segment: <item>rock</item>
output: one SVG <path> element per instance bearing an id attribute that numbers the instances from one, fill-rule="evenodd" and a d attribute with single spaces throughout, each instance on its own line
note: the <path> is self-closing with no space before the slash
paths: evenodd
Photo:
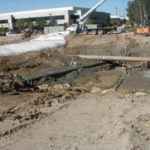
<path id="1" fill-rule="evenodd" d="M 46 84 L 42 85 L 39 85 L 38 88 L 40 90 L 45 90 L 49 89 L 49 86 Z"/>
<path id="2" fill-rule="evenodd" d="M 148 142 L 150 140 L 150 136 L 147 136 L 146 139 Z"/>
<path id="3" fill-rule="evenodd" d="M 102 94 L 105 94 L 116 91 L 113 89 L 106 89 L 108 90 L 104 90 L 103 89 Z"/>
<path id="4" fill-rule="evenodd" d="M 93 87 L 91 91 L 91 93 L 95 93 L 103 91 L 102 90 L 102 89 L 98 87 Z"/>
<path id="5" fill-rule="evenodd" d="M 22 116 L 17 114 L 18 115 L 14 115 L 13 119 L 15 120 L 19 120 L 22 119 Z"/>
<path id="6" fill-rule="evenodd" d="M 143 92 L 137 92 L 136 91 L 135 96 L 146 96 L 147 94 Z"/>
<path id="7" fill-rule="evenodd" d="M 50 99 L 49 101 L 45 101 L 45 106 L 49 107 L 52 106 L 52 101 Z"/>
<path id="8" fill-rule="evenodd" d="M 28 121 L 29 120 L 38 119 L 40 115 L 40 112 L 34 113 L 30 112 L 29 114 L 26 114 L 24 120 Z"/>
<path id="9" fill-rule="evenodd" d="M 53 88 L 58 90 L 65 89 L 69 89 L 71 86 L 68 84 L 57 84 L 53 86 Z"/>
<path id="10" fill-rule="evenodd" d="M 40 114 L 38 111 L 37 113 L 31 114 L 30 117 L 31 121 L 33 119 L 38 119 L 38 118 Z"/>
<path id="11" fill-rule="evenodd" d="M 81 87 L 72 87 L 72 90 L 77 92 L 80 93 L 90 92 L 87 88 Z"/>
<path id="12" fill-rule="evenodd" d="M 59 100 L 57 99 L 53 99 L 51 100 L 52 102 L 51 101 L 52 106 L 57 106 L 59 104 Z"/>
<path id="13" fill-rule="evenodd" d="M 3 117 L 0 116 L 0 121 L 3 121 Z"/>

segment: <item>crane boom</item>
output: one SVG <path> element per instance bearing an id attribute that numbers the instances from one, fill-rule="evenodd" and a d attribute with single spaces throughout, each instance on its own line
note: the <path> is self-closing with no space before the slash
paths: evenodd
<path id="1" fill-rule="evenodd" d="M 97 7 L 98 7 L 106 0 L 102 0 L 99 2 L 92 8 L 80 18 L 80 22 L 81 21 L 87 20 L 85 19 L 88 18 L 88 17 L 91 13 L 97 9 Z"/>

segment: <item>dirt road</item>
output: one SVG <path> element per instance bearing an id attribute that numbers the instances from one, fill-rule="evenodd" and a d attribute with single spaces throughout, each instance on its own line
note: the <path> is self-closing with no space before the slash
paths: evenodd
<path id="1" fill-rule="evenodd" d="M 4 137 L 0 139 L 0 149 L 3 150 L 28 150 L 26 149 L 35 150 L 92 150 L 90 149 L 96 150 L 100 149 L 107 150 L 150 150 L 150 112 L 149 114 L 150 101 L 149 100 L 150 96 L 148 95 L 139 96 L 139 93 L 134 94 L 126 93 L 118 93 L 111 91 L 106 94 L 102 94 L 101 92 L 81 95 L 77 100 L 65 103 L 58 109 L 40 121 L 26 128 L 21 130 L 13 135 Z M 46 108 L 41 111 L 50 112 L 52 111 L 48 108 Z"/>

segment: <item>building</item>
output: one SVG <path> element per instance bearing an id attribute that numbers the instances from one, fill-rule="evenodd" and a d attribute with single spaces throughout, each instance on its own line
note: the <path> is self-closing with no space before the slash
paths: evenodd
<path id="1" fill-rule="evenodd" d="M 48 21 L 49 21 L 52 19 L 56 20 L 57 24 L 60 25 L 68 24 L 68 25 L 73 23 L 77 21 L 78 17 L 79 18 L 89 10 L 88 8 L 70 7 L 66 7 L 62 8 L 57 8 L 47 9 L 37 10 L 25 11 L 19 12 L 5 13 L 1 13 L 0 16 L 0 28 L 6 28 L 13 29 L 14 26 L 13 25 L 16 20 L 21 19 L 25 19 L 32 18 L 33 20 L 37 18 L 43 18 Z M 110 14 L 106 13 L 100 12 L 95 11 L 91 16 L 90 18 L 93 20 L 93 23 L 101 23 L 105 24 L 106 22 L 106 18 L 110 18 Z"/>

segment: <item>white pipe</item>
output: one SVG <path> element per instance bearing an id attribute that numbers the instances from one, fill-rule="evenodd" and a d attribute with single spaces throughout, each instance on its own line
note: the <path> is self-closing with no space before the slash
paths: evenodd
<path id="1" fill-rule="evenodd" d="M 73 55 L 71 56 L 78 57 L 88 59 L 104 60 L 106 60 L 110 61 L 108 60 L 116 61 L 120 60 L 121 61 L 127 61 L 142 62 L 150 62 L 150 57 L 134 57 L 120 56 L 102 56 L 88 55 Z"/>

